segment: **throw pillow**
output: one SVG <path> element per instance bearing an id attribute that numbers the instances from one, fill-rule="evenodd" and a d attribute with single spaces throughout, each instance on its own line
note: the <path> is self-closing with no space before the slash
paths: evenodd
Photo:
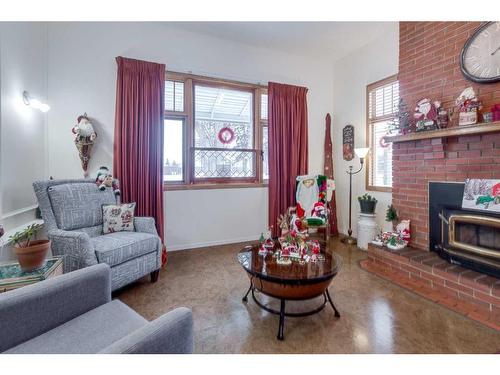
<path id="1" fill-rule="evenodd" d="M 102 205 L 103 221 L 103 233 L 105 234 L 117 232 L 122 231 L 134 231 L 134 214 L 136 203 L 125 203 L 127 204 L 113 205 Z"/>

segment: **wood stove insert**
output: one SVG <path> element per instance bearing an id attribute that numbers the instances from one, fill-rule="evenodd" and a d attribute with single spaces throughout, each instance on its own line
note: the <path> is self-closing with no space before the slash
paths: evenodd
<path id="1" fill-rule="evenodd" d="M 429 196 L 430 250 L 435 251 L 442 257 L 452 263 L 500 278 L 500 215 L 463 209 L 461 207 L 464 184 L 452 183 L 430 182 L 429 187 Z"/>

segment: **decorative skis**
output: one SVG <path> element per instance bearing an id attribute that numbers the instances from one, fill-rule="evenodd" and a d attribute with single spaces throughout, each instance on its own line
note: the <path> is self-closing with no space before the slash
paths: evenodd
<path id="1" fill-rule="evenodd" d="M 324 175 L 329 179 L 334 179 L 334 175 L 332 155 L 331 127 L 331 117 L 329 113 L 326 116 L 326 128 L 325 132 L 324 155 Z M 329 203 L 329 219 L 330 235 L 337 235 L 338 233 L 336 207 L 335 191 L 333 191 L 332 197 Z"/>

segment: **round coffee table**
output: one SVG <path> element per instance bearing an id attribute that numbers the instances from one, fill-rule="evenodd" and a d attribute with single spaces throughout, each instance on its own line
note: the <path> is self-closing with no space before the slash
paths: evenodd
<path id="1" fill-rule="evenodd" d="M 277 259 L 271 254 L 264 256 L 259 254 L 259 245 L 244 247 L 238 254 L 238 260 L 250 279 L 250 286 L 242 301 L 247 302 L 249 292 L 259 307 L 269 312 L 280 316 L 277 339 L 284 340 L 284 323 L 285 317 L 299 317 L 308 316 L 319 312 L 326 306 L 327 302 L 332 306 L 336 317 L 341 317 L 333 302 L 329 292 L 328 287 L 341 268 L 341 257 L 329 250 L 320 249 L 324 259 L 314 263 L 301 263 L 294 261 L 289 265 L 282 265 L 277 263 Z M 285 308 L 286 300 L 308 300 L 322 295 L 325 300 L 316 308 L 309 311 L 294 313 L 286 313 Z M 275 310 L 266 306 L 255 297 L 255 289 L 266 295 L 280 300 L 280 311 Z"/>

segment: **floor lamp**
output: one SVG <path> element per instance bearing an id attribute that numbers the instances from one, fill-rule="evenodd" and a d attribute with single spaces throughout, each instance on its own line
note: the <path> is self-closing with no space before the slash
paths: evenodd
<path id="1" fill-rule="evenodd" d="M 353 171 L 353 165 L 349 166 L 349 168 L 346 172 L 349 176 L 349 222 L 348 237 L 343 238 L 341 242 L 351 245 L 357 244 L 356 238 L 352 237 L 352 180 L 352 176 L 360 172 L 363 168 L 365 158 L 369 151 L 369 148 L 355 148 L 355 153 L 360 159 L 360 166 L 357 171 Z"/>

